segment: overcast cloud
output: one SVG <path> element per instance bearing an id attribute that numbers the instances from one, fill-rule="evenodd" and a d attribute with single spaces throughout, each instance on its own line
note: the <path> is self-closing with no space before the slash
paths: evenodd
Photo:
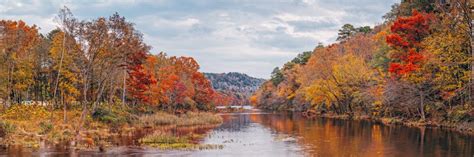
<path id="1" fill-rule="evenodd" d="M 136 24 L 137 29 L 143 33 L 146 43 L 153 47 L 152 53 L 165 52 L 171 55 L 194 57 L 199 63 L 203 72 L 243 72 L 255 77 L 268 78 L 273 68 L 283 64 L 301 52 L 311 50 L 320 42 L 327 44 L 335 42 L 337 31 L 343 24 L 350 23 L 356 26 L 373 25 L 383 22 L 381 16 L 390 10 L 390 6 L 400 0 L 100 0 L 96 1 L 90 0 L 1 0 L 0 5 L 0 19 L 23 19 L 29 24 L 35 24 L 41 27 L 41 32 L 46 33 L 55 28 L 54 17 L 62 6 L 68 6 L 76 17 L 83 20 L 87 20 L 102 16 L 106 17 L 116 12 Z"/>

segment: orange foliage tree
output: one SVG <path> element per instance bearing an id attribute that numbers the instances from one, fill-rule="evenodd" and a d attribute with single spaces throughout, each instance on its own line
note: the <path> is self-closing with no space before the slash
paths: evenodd
<path id="1" fill-rule="evenodd" d="M 156 84 L 156 81 L 149 72 L 145 70 L 143 64 L 147 56 L 148 55 L 144 52 L 138 52 L 131 55 L 128 59 L 128 65 L 127 65 L 129 77 L 127 78 L 127 82 L 129 87 L 128 90 L 131 96 L 141 103 L 149 103 L 150 101 L 150 95 L 146 93 L 149 89 L 151 85 Z"/>
<path id="2" fill-rule="evenodd" d="M 152 98 L 150 100 L 151 104 L 157 105 L 162 109 L 170 111 L 181 112 L 187 110 L 207 110 L 211 109 L 211 105 L 215 103 L 214 99 L 218 98 L 208 79 L 199 71 L 199 66 L 195 60 L 191 57 L 174 57 L 176 56 L 168 57 L 165 53 L 160 53 L 156 55 L 150 55 L 146 61 L 145 66 L 145 71 L 147 71 L 156 82 L 156 84 L 151 84 L 148 90 Z"/>
<path id="3" fill-rule="evenodd" d="M 25 93 L 29 86 L 33 85 L 33 70 L 32 72 L 33 55 L 32 51 L 38 43 L 39 39 L 38 29 L 35 25 L 31 26 L 26 25 L 26 23 L 20 20 L 20 21 L 1 20 L 0 25 L 0 92 L 5 95 L 6 105 L 10 104 L 12 99 L 16 99 L 18 103 L 26 95 Z"/>

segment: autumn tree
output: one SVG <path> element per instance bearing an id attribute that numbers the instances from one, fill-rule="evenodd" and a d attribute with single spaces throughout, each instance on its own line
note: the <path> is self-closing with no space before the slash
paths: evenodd
<path id="1" fill-rule="evenodd" d="M 32 51 L 39 42 L 39 37 L 38 30 L 35 25 L 31 26 L 26 25 L 26 23 L 20 20 L 21 21 L 0 20 L 0 39 L 1 59 L 0 64 L 2 72 L 1 83 L 2 85 L 1 90 L 6 101 L 5 105 L 9 106 L 14 98 L 17 103 L 19 103 L 23 100 L 30 99 L 26 97 L 30 87 L 33 83 L 33 64 Z"/>
<path id="2" fill-rule="evenodd" d="M 146 58 L 147 58 L 147 54 L 143 52 L 139 52 L 141 53 L 136 53 L 128 58 L 128 63 L 127 67 L 129 72 L 128 74 L 129 76 L 127 80 L 128 86 L 131 88 L 128 88 L 130 95 L 140 103 L 145 103 L 145 104 L 150 102 L 150 98 L 147 94 L 146 92 L 151 88 L 149 87 L 157 82 L 153 79 L 151 74 L 147 71 L 145 69 L 143 65 Z"/>
<path id="3" fill-rule="evenodd" d="M 211 85 L 210 81 L 201 73 L 199 72 L 194 72 L 194 74 L 192 74 L 192 83 L 194 84 L 195 94 L 192 99 L 197 103 L 197 108 L 200 110 L 210 110 L 214 104 L 211 104 L 213 100 L 214 98 L 215 100 L 215 92 Z"/>
<path id="4" fill-rule="evenodd" d="M 55 78 L 51 81 L 54 85 L 53 91 L 50 93 L 57 94 L 58 100 L 53 101 L 59 102 L 63 105 L 64 113 L 64 121 L 66 121 L 66 113 L 67 103 L 69 103 L 77 100 L 79 96 L 80 92 L 78 88 L 79 81 L 76 75 L 78 69 L 74 62 L 75 57 L 78 53 L 78 45 L 74 43 L 69 43 L 73 41 L 71 39 L 67 40 L 63 38 L 70 38 L 64 32 L 60 31 L 56 31 L 51 33 L 51 37 L 52 36 L 50 49 L 49 54 L 51 61 L 51 72 Z"/>
<path id="5" fill-rule="evenodd" d="M 121 16 L 117 13 L 116 13 L 108 18 L 107 26 L 108 25 L 110 31 L 109 35 L 110 43 L 110 50 L 113 54 L 112 56 L 114 65 L 109 70 L 113 72 L 117 77 L 110 81 L 111 86 L 109 90 L 109 100 L 113 100 L 116 93 L 121 93 L 119 97 L 120 97 L 122 101 L 122 105 L 126 105 L 126 97 L 127 85 L 126 81 L 128 76 L 129 69 L 127 67 L 129 57 L 137 53 L 148 52 L 150 47 L 143 42 L 143 35 L 134 28 L 133 23 L 126 21 L 125 17 Z"/>
<path id="6" fill-rule="evenodd" d="M 434 88 L 440 90 L 442 98 L 448 102 L 449 106 L 456 104 L 464 104 L 469 101 L 465 98 L 469 98 L 469 82 L 472 76 L 470 76 L 471 71 L 470 70 L 471 63 L 468 59 L 471 57 L 470 42 L 470 34 L 467 34 L 465 30 L 468 30 L 469 25 L 464 22 L 462 22 L 464 17 L 460 16 L 452 16 L 457 13 L 444 13 L 439 16 L 440 18 L 436 24 L 433 33 L 422 42 L 422 44 L 428 52 L 431 52 L 431 56 L 428 61 L 428 67 L 431 73 L 433 73 Z M 456 99 L 460 99 L 457 103 L 452 101 Z"/>
<path id="7" fill-rule="evenodd" d="M 31 91 L 32 99 L 43 103 L 50 100 L 51 82 L 50 76 L 51 76 L 50 66 L 51 60 L 50 55 L 50 48 L 52 36 L 50 36 L 50 33 L 46 36 L 41 35 L 39 44 L 38 45 L 33 56 L 33 77 L 34 84 Z M 52 32 L 55 32 L 59 30 L 54 30 Z"/>
<path id="8" fill-rule="evenodd" d="M 393 49 L 390 54 L 391 60 L 389 67 L 389 72 L 393 74 L 394 77 L 398 77 L 404 81 L 407 81 L 414 86 L 411 90 L 417 90 L 419 94 L 419 109 L 422 121 L 425 119 L 425 113 L 424 109 L 426 96 L 428 95 L 425 90 L 429 80 L 421 69 L 426 57 L 422 54 L 426 52 L 420 43 L 430 34 L 430 22 L 432 19 L 432 15 L 424 13 L 420 13 L 414 9 L 412 16 L 398 18 L 391 27 L 392 34 L 389 34 L 386 38 L 388 45 Z"/>
<path id="9" fill-rule="evenodd" d="M 394 5 L 391 12 L 384 17 L 388 21 L 370 30 L 366 27 L 357 28 L 351 25 L 344 25 L 339 32 L 338 43 L 317 47 L 310 56 L 305 64 L 298 65 L 299 59 L 284 64 L 281 68 L 277 68 L 273 71 L 271 79 L 264 83 L 251 99 L 258 107 L 275 110 L 294 110 L 294 106 L 306 106 L 310 104 L 308 111 L 330 112 L 334 114 L 364 114 L 376 117 L 391 117 L 425 121 L 445 121 L 456 122 L 469 120 L 472 112 L 472 69 L 473 65 L 472 60 L 472 4 L 466 0 L 444 1 L 418 0 L 403 1 L 400 5 Z M 302 98 L 306 101 L 295 101 Z"/>
<path id="10" fill-rule="evenodd" d="M 148 71 L 152 78 L 156 80 L 156 84 L 152 84 L 148 90 L 148 92 L 152 95 L 150 100 L 154 106 L 167 111 L 181 113 L 190 110 L 210 110 L 215 103 L 224 103 L 228 100 L 224 96 L 216 94 L 209 81 L 199 70 L 199 66 L 195 60 L 191 57 L 182 57 L 168 56 L 164 53 L 160 53 L 155 55 L 149 55 L 144 66 L 145 70 Z"/>
<path id="11" fill-rule="evenodd" d="M 337 113 L 341 114 L 345 113 L 352 115 L 354 111 L 354 104 L 364 101 L 363 94 L 365 89 L 373 79 L 373 74 L 371 69 L 366 64 L 364 60 L 351 54 L 347 54 L 336 61 L 338 63 L 332 65 L 331 70 L 328 74 L 315 80 L 312 85 L 307 88 L 307 96 L 306 97 L 316 104 L 324 104 L 330 107 L 335 107 Z"/>

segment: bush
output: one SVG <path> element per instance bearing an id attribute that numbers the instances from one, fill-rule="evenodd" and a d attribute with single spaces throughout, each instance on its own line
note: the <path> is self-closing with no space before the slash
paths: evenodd
<path id="1" fill-rule="evenodd" d="M 48 133 L 52 131 L 53 129 L 53 125 L 50 123 L 46 122 L 42 122 L 38 125 L 40 126 L 40 131 L 39 133 L 43 135 Z"/>
<path id="2" fill-rule="evenodd" d="M 198 103 L 200 104 L 196 104 L 198 105 L 196 106 L 198 110 L 203 111 L 210 111 L 215 108 L 215 105 L 213 104 L 206 104 Z"/>
<path id="3" fill-rule="evenodd" d="M 110 124 L 115 125 L 119 125 L 125 123 L 130 122 L 131 117 L 130 116 L 128 113 L 118 113 L 117 111 L 105 109 L 106 108 L 97 108 L 92 114 L 92 118 L 101 122 Z"/>
<path id="4" fill-rule="evenodd" d="M 15 132 L 16 128 L 16 126 L 7 122 L 3 121 L 0 121 L 0 137 L 4 137 L 14 132 Z"/>
<path id="5" fill-rule="evenodd" d="M 49 114 L 45 108 L 46 107 L 35 105 L 13 105 L 5 111 L 5 112 L 2 116 L 2 118 L 16 120 L 33 120 L 44 117 L 47 117 Z"/>
<path id="6" fill-rule="evenodd" d="M 469 111 L 471 111 L 467 108 L 462 107 L 464 106 L 456 106 L 450 111 L 448 111 L 448 120 L 452 122 L 463 122 L 468 121 L 466 122 L 474 121 L 474 117 L 472 117 L 469 115 Z"/>

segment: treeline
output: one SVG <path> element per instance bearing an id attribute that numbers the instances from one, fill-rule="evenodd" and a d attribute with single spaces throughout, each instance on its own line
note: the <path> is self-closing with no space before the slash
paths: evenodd
<path id="1" fill-rule="evenodd" d="M 103 17 L 88 21 L 81 21 L 75 18 L 68 8 L 63 8 L 56 19 L 59 27 L 45 35 L 39 33 L 37 25 L 27 25 L 24 21 L 0 20 L 0 104 L 7 107 L 17 104 L 36 104 L 50 107 L 52 109 L 64 109 L 64 114 L 69 107 L 83 108 L 84 112 L 92 112 L 98 107 L 105 104 L 129 107 L 151 107 L 169 111 L 210 110 L 214 104 L 218 103 L 222 96 L 213 90 L 209 82 L 199 70 L 199 65 L 193 58 L 168 56 L 162 52 L 153 56 L 150 52 L 150 46 L 143 42 L 142 34 L 129 22 L 117 13 L 107 18 Z"/>
<path id="2" fill-rule="evenodd" d="M 265 80 L 263 79 L 255 78 L 242 73 L 232 72 L 227 73 L 203 73 L 211 82 L 213 88 L 217 91 L 224 95 L 230 99 L 219 105 L 250 105 L 249 99 L 252 94 L 258 89 Z"/>
<path id="3" fill-rule="evenodd" d="M 311 52 L 302 53 L 292 61 L 288 62 L 281 68 L 276 68 L 272 73 L 271 80 L 264 83 L 251 99 L 253 103 L 262 108 L 274 110 L 284 110 L 303 111 L 307 113 L 355 116 L 383 117 L 400 119 L 445 122 L 473 121 L 474 114 L 473 99 L 473 81 L 472 24 L 472 5 L 467 0 L 439 1 L 413 0 L 393 5 L 392 10 L 384 16 L 386 21 L 372 29 L 368 27 L 361 27 L 357 28 L 349 24 L 343 26 L 339 33 L 338 42 L 327 46 L 319 45 Z"/>

